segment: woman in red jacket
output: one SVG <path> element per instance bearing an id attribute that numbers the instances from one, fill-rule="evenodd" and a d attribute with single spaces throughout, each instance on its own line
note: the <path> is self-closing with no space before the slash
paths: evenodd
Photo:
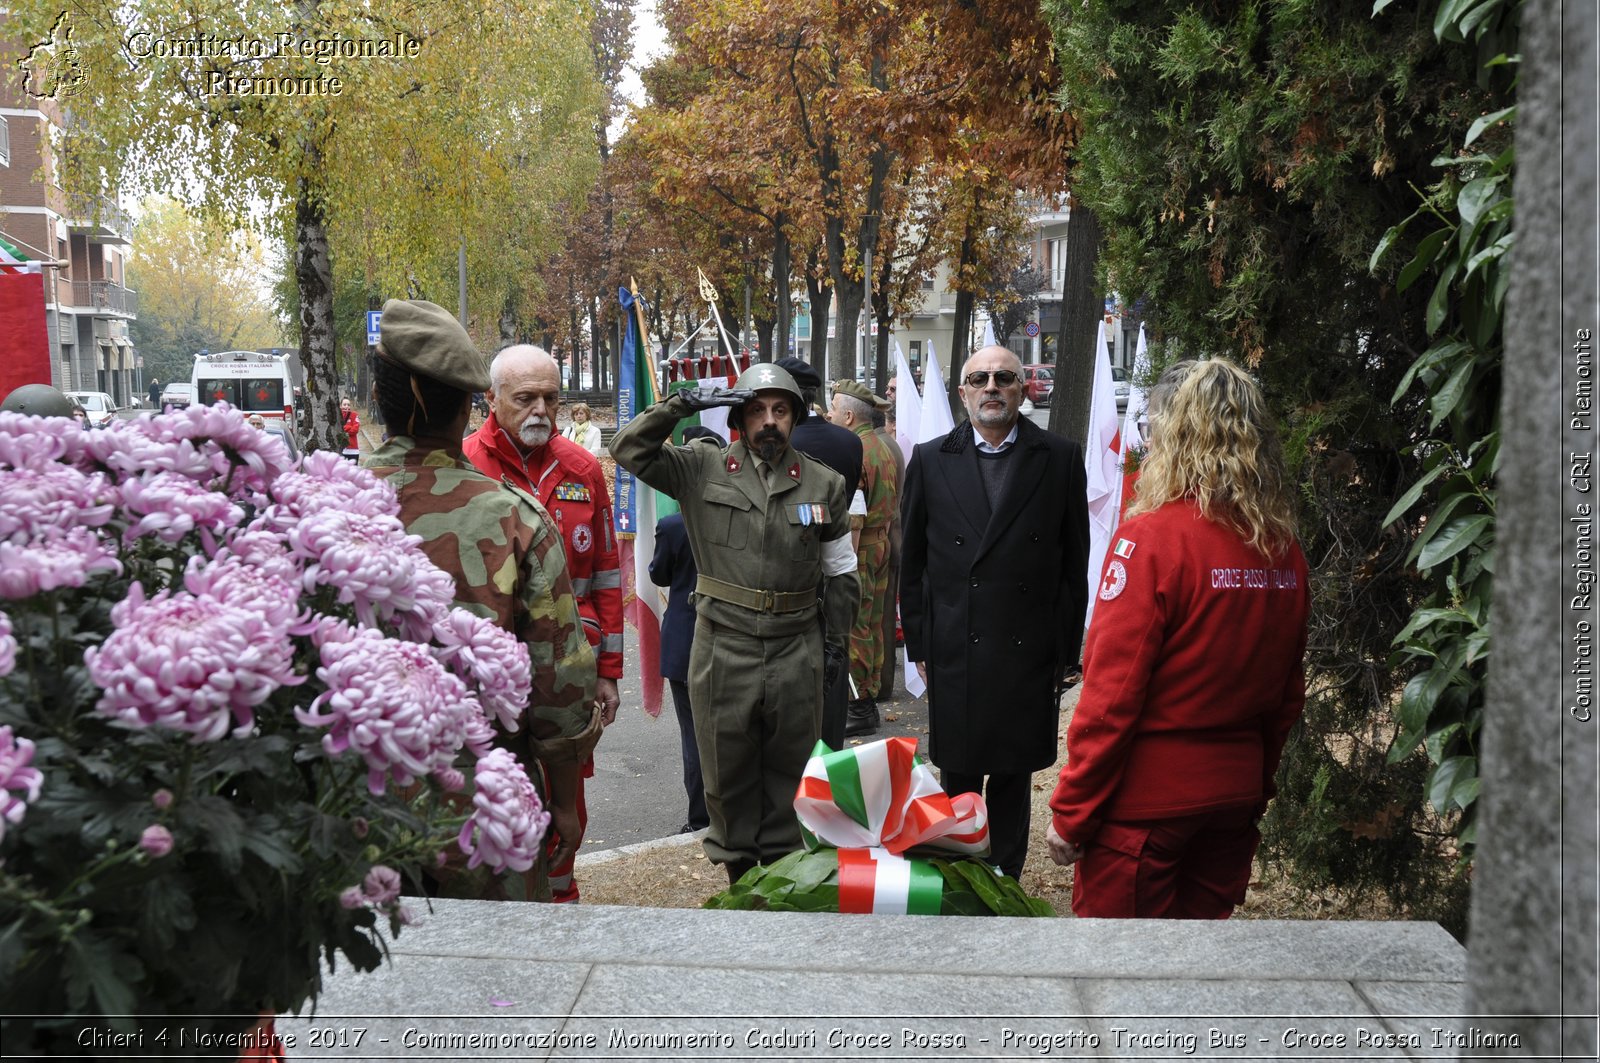
<path id="1" fill-rule="evenodd" d="M 1085 681 L 1067 736 L 1068 761 L 1051 801 L 1050 850 L 1057 864 L 1076 864 L 1072 910 L 1080 917 L 1227 918 L 1244 896 L 1259 835 L 1255 825 L 1264 810 L 1287 734 L 1304 707 L 1304 657 L 1309 607 L 1308 568 L 1296 538 L 1291 495 L 1276 434 L 1256 384 L 1238 367 L 1221 359 L 1180 363 L 1166 372 L 1150 396 L 1152 436 L 1133 504 L 1107 555 L 1085 651 Z"/>

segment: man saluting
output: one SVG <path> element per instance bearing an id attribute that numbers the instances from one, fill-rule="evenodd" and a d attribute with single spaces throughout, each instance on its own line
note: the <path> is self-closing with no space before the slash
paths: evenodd
<path id="1" fill-rule="evenodd" d="M 699 571 L 695 589 L 697 620 L 688 673 L 710 825 L 704 843 L 709 859 L 724 864 L 731 880 L 800 846 L 792 801 L 805 765 L 820 732 L 824 675 L 824 618 L 829 646 L 828 668 L 844 667 L 847 637 L 859 599 L 843 481 L 839 474 L 791 448 L 789 435 L 807 413 L 800 389 L 789 372 L 767 363 L 746 369 L 734 387 L 680 391 L 636 416 L 613 440 L 611 450 L 619 464 L 648 484 L 678 499 Z M 744 438 L 725 450 L 704 438 L 682 447 L 667 444 L 678 420 L 709 406 L 731 406 L 729 422 Z M 828 577 L 820 602 L 817 588 Z"/>

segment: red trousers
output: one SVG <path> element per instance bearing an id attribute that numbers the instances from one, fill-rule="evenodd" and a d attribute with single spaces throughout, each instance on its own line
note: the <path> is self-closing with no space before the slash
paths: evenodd
<path id="1" fill-rule="evenodd" d="M 1090 842 L 1075 871 L 1072 904 L 1075 916 L 1090 918 L 1226 919 L 1244 899 L 1260 834 L 1255 828 L 1256 810 L 1252 807 L 1239 807 L 1156 821 L 1107 822 Z"/>
<path id="2" fill-rule="evenodd" d="M 576 856 L 587 828 L 587 811 L 585 799 L 585 780 L 593 776 L 594 762 L 591 756 L 581 768 L 577 782 L 576 807 L 579 825 L 579 836 L 573 847 L 573 855 L 561 866 L 550 865 L 549 878 L 552 903 L 572 903 L 580 901 L 579 889 L 574 876 L 574 868 Z M 552 833 L 545 839 L 546 858 L 553 857 L 556 841 Z"/>

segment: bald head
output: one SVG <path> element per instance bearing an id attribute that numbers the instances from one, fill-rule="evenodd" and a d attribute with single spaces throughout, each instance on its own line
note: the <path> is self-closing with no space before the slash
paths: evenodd
<path id="1" fill-rule="evenodd" d="M 959 392 L 974 428 L 991 443 L 998 444 L 1005 439 L 1019 418 L 1023 389 L 1020 359 L 1006 347 L 992 345 L 979 349 L 963 365 Z M 1008 382 L 1003 384 L 998 376 L 1001 372 L 1007 375 Z M 976 377 L 982 377 L 979 384 L 970 383 Z"/>
<path id="2" fill-rule="evenodd" d="M 536 346 L 523 344 L 506 347 L 495 355 L 490 366 L 491 385 L 487 395 L 496 420 L 524 451 L 536 450 L 547 444 L 552 434 L 561 399 L 559 367 L 550 354 Z"/>

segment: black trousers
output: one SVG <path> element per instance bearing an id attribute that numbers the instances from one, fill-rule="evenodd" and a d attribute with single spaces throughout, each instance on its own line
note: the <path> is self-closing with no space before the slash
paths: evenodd
<path id="1" fill-rule="evenodd" d="M 946 793 L 953 796 L 963 793 L 979 793 L 984 797 L 987 808 L 991 847 L 989 862 L 1011 877 L 1020 880 L 1028 850 L 1032 800 L 1031 773 L 989 774 L 985 790 L 983 775 L 954 772 L 941 768 L 941 785 Z"/>
<path id="2" fill-rule="evenodd" d="M 683 782 L 688 801 L 687 825 L 697 831 L 710 825 L 705 802 L 701 767 L 687 682 L 668 680 L 680 731 Z"/>
<path id="3" fill-rule="evenodd" d="M 834 751 L 839 751 L 844 747 L 847 718 L 849 671 L 847 664 L 840 669 L 838 677 L 832 686 L 825 686 L 823 692 L 823 709 L 820 738 Z"/>

